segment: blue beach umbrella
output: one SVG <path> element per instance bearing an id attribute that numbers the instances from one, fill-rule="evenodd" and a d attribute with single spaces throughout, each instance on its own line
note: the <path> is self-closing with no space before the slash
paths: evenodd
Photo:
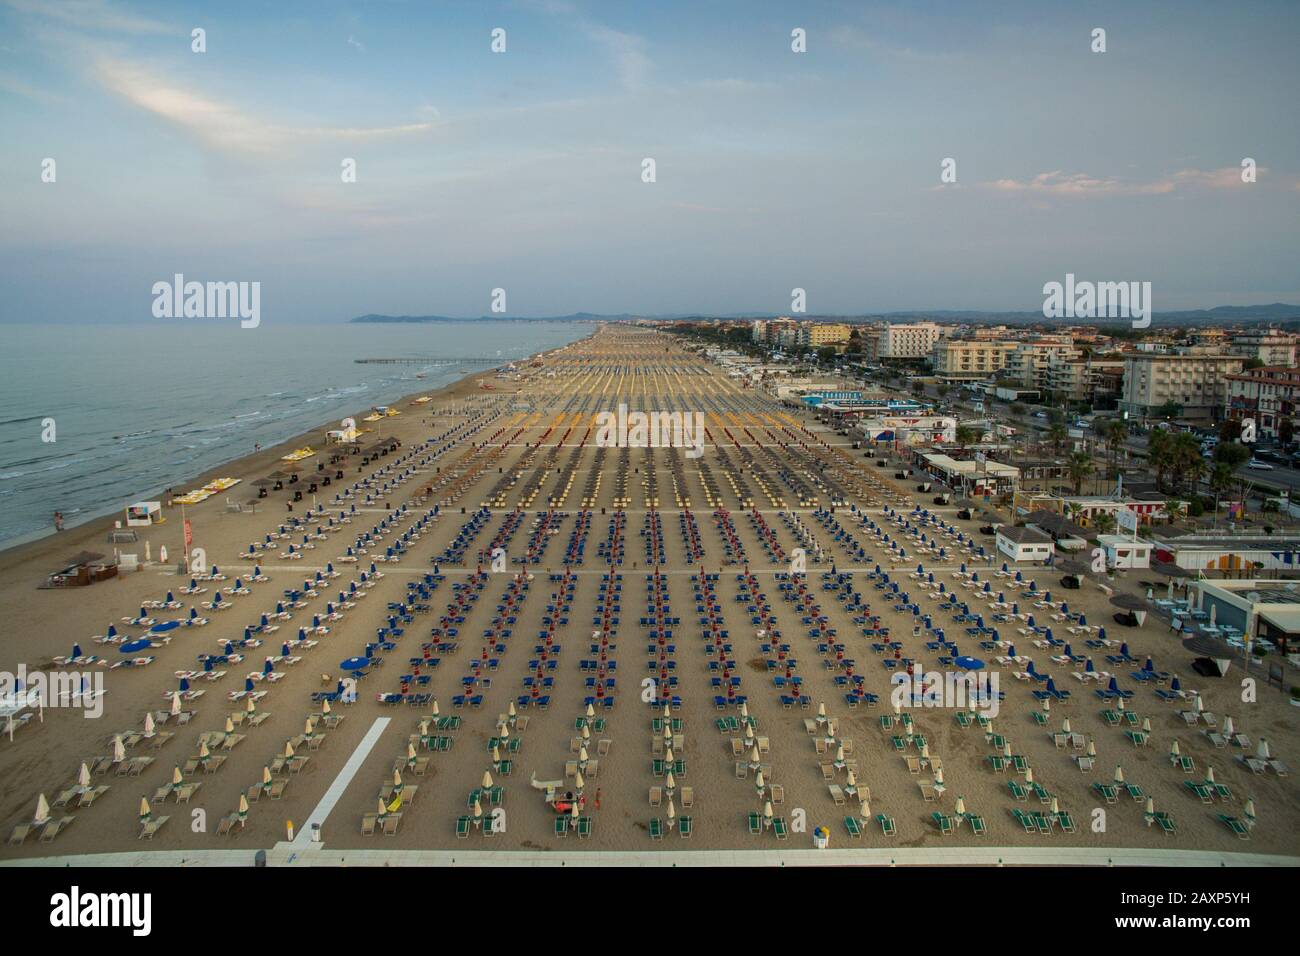
<path id="1" fill-rule="evenodd" d="M 344 670 L 353 671 L 364 669 L 369 663 L 369 659 L 365 657 L 353 657 L 343 660 L 340 664 L 340 668 Z"/>

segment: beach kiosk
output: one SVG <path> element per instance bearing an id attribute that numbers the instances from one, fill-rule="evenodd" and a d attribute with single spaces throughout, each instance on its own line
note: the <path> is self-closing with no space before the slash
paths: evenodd
<path id="1" fill-rule="evenodd" d="M 162 511 L 161 503 L 157 501 L 140 501 L 126 507 L 126 526 L 131 527 L 147 527 L 161 523 L 165 520 Z"/>

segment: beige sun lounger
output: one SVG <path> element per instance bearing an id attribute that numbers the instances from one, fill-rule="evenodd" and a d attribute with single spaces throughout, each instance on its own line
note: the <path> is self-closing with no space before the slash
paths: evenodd
<path id="1" fill-rule="evenodd" d="M 139 835 L 138 839 L 149 838 L 151 841 L 154 836 L 169 819 L 169 816 L 162 816 L 145 822 Z"/>
<path id="2" fill-rule="evenodd" d="M 40 842 L 52 842 L 62 830 L 67 828 L 75 819 L 73 816 L 65 816 L 57 820 L 51 819 L 45 826 L 40 837 Z"/>

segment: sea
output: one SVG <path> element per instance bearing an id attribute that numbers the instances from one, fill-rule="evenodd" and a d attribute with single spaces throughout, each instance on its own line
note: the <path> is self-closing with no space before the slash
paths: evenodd
<path id="1" fill-rule="evenodd" d="M 262 326 L 244 330 L 235 322 L 218 325 L 2 325 L 3 346 L 0 350 L 0 546 L 8 547 L 53 532 L 53 512 L 62 511 L 67 527 L 118 511 L 134 501 L 156 499 L 164 489 L 188 490 L 187 479 L 264 447 L 423 390 L 434 390 L 489 367 L 481 365 L 359 364 L 354 359 L 375 357 L 490 358 L 505 364 L 585 337 L 593 328 L 584 322 L 484 321 Z"/>

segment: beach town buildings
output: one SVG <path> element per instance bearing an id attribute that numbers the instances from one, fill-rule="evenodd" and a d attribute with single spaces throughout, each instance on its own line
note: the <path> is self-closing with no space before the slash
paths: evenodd
<path id="1" fill-rule="evenodd" d="M 931 356 L 936 342 L 945 335 L 946 328 L 933 322 L 908 323 L 889 323 L 879 330 L 878 356 L 880 361 L 927 359 Z"/>
<path id="2" fill-rule="evenodd" d="M 1107 358 L 1072 356 L 1062 353 L 1048 355 L 1045 390 L 1055 402 L 1087 402 L 1095 404 L 1105 403 L 1117 399 L 1122 389 L 1125 364 L 1122 358 Z"/>
<path id="3" fill-rule="evenodd" d="M 1006 363 L 1001 378 L 1009 380 L 1023 387 L 1042 392 L 1048 390 L 1049 364 L 1052 359 L 1061 360 L 1079 357 L 1081 353 L 1074 345 L 1071 335 L 1063 334 L 1037 337 L 1033 340 L 1016 342 L 1006 358 Z"/>
<path id="4" fill-rule="evenodd" d="M 1259 361 L 1265 366 L 1295 366 L 1297 362 L 1297 336 L 1271 329 L 1250 329 L 1234 334 L 1227 346 L 1228 352 Z"/>
<path id="5" fill-rule="evenodd" d="M 844 343 L 848 341 L 852 330 L 847 324 L 832 323 L 805 322 L 800 324 L 797 335 L 797 344 L 814 349 L 827 345 Z"/>
<path id="6" fill-rule="evenodd" d="M 983 381 L 998 377 L 1005 366 L 1007 355 L 1015 348 L 1014 344 L 1008 340 L 972 339 L 941 339 L 935 343 L 932 353 L 932 367 L 936 376 L 945 381 Z"/>
<path id="7" fill-rule="evenodd" d="M 1177 405 L 1179 411 L 1176 417 L 1188 420 L 1218 421 L 1222 416 L 1228 400 L 1228 376 L 1242 372 L 1243 357 L 1215 351 L 1208 347 L 1192 347 L 1175 353 L 1133 352 L 1125 354 L 1124 383 L 1118 408 L 1133 418 L 1144 419 L 1161 416 L 1161 408 Z"/>
<path id="8" fill-rule="evenodd" d="M 1255 420 L 1257 437 L 1268 440 L 1278 440 L 1282 420 L 1290 420 L 1294 424 L 1300 397 L 1300 370 L 1293 364 L 1288 366 L 1267 366 L 1243 371 L 1226 377 L 1228 388 L 1226 417 L 1237 419 L 1251 417 Z"/>

